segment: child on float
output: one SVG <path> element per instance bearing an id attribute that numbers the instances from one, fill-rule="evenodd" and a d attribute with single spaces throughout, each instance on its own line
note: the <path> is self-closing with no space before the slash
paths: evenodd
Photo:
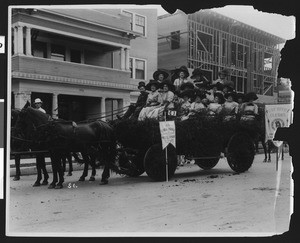
<path id="1" fill-rule="evenodd" d="M 190 118 L 194 117 L 198 114 L 202 114 L 200 113 L 206 111 L 206 107 L 202 102 L 202 100 L 206 98 L 206 94 L 205 93 L 200 91 L 201 90 L 196 90 L 195 93 L 195 100 L 191 105 L 190 109 L 189 110 L 188 118 Z"/>
<path id="2" fill-rule="evenodd" d="M 191 107 L 191 99 L 193 99 L 194 94 L 194 90 L 190 89 L 183 91 L 180 93 L 180 97 L 184 98 L 183 99 L 183 102 L 180 108 L 180 118 L 182 121 L 188 119 L 188 115 Z"/>
<path id="3" fill-rule="evenodd" d="M 149 113 L 153 110 L 159 106 L 161 101 L 159 91 L 158 93 L 159 82 L 155 80 L 150 80 L 148 84 L 146 86 L 146 90 L 148 90 L 150 91 L 148 95 L 145 107 L 142 109 L 138 117 L 139 122 L 140 121 L 143 120 L 148 117 Z"/>
<path id="4" fill-rule="evenodd" d="M 217 92 L 214 94 L 214 98 L 215 97 L 213 102 L 211 102 L 208 106 L 208 115 L 215 116 L 213 115 L 219 114 L 222 109 L 222 105 L 224 102 L 225 101 L 224 98 L 223 94 L 219 92 Z"/>

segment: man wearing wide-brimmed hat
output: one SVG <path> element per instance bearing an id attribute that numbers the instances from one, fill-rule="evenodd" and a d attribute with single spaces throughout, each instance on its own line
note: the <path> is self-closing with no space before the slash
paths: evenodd
<path id="1" fill-rule="evenodd" d="M 161 83 L 163 81 L 167 79 L 169 75 L 167 72 L 160 69 L 159 69 L 153 73 L 153 79 Z"/>
<path id="2" fill-rule="evenodd" d="M 128 108 L 128 109 L 123 116 L 124 117 L 120 117 L 118 114 L 117 117 L 119 119 L 126 119 L 132 117 L 130 118 L 135 118 L 137 119 L 139 114 L 142 109 L 146 104 L 146 101 L 149 93 L 146 91 L 146 87 L 145 82 L 141 81 L 140 81 L 138 85 L 138 88 L 140 92 L 140 95 L 138 96 L 137 101 L 135 104 L 131 104 Z"/>
<path id="3" fill-rule="evenodd" d="M 42 101 L 40 98 L 36 98 L 34 102 L 35 108 L 40 111 L 44 113 L 46 113 L 46 111 L 41 107 L 43 102 Z"/>
<path id="4" fill-rule="evenodd" d="M 192 74 L 191 79 L 196 79 L 193 81 L 195 86 L 198 87 L 200 85 L 207 85 L 209 82 L 209 80 L 205 77 L 204 72 L 199 68 L 197 68 L 193 70 Z"/>
<path id="5" fill-rule="evenodd" d="M 188 82 L 187 77 L 188 79 L 189 73 L 189 72 L 186 66 L 185 67 L 184 65 L 179 68 L 175 69 L 175 75 L 179 76 L 178 77 L 178 78 L 174 80 L 174 84 L 176 88 L 176 90 L 180 90 L 181 85 L 184 83 Z"/>

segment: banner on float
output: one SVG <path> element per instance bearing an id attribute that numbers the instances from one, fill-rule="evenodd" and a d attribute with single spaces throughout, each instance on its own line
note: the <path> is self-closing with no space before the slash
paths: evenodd
<path id="1" fill-rule="evenodd" d="M 279 147 L 282 143 L 281 141 L 273 141 L 275 134 L 276 131 L 278 127 L 287 127 L 291 124 L 292 106 L 291 104 L 276 104 L 272 105 L 265 105 L 265 117 L 266 137 L 266 141 L 271 140 L 272 140 L 275 145 L 275 146 Z"/>
<path id="2" fill-rule="evenodd" d="M 175 125 L 174 121 L 164 121 L 159 123 L 160 127 L 160 130 L 162 142 L 162 149 L 164 149 L 170 142 L 175 148 L 176 146 L 176 138 L 175 129 Z"/>

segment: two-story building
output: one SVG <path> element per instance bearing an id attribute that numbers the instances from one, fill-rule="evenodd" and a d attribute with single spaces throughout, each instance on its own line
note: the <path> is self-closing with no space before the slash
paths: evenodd
<path id="1" fill-rule="evenodd" d="M 33 102 L 36 97 L 43 99 L 43 106 L 47 113 L 55 117 L 77 121 L 101 117 L 105 119 L 111 119 L 117 109 L 121 110 L 137 97 L 134 92 L 139 81 L 147 81 L 157 67 L 157 9 L 151 9 L 103 9 L 97 8 L 89 9 L 69 8 L 35 8 L 29 9 L 11 8 L 11 98 L 12 108 L 22 108 L 27 100 Z"/>
<path id="2" fill-rule="evenodd" d="M 216 80 L 218 77 L 218 72 L 225 68 L 230 70 L 230 74 L 229 79 L 234 82 L 236 92 L 246 93 L 252 91 L 257 93 L 261 102 L 270 103 L 277 103 L 277 96 L 274 88 L 276 84 L 277 76 L 277 70 L 280 59 L 280 54 L 279 45 L 285 42 L 285 40 L 276 36 L 246 24 L 210 10 L 202 10 L 195 13 L 187 15 L 179 10 L 173 14 L 167 14 L 158 17 L 158 68 L 167 69 L 173 69 L 185 64 L 189 69 L 191 75 L 193 69 L 200 67 L 205 73 L 206 77 L 210 80 Z"/>

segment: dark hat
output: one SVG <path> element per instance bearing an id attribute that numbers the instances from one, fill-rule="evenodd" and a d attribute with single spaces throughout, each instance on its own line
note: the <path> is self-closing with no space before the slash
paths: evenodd
<path id="1" fill-rule="evenodd" d="M 140 81 L 138 84 L 138 89 L 140 89 L 140 87 L 146 87 L 146 85 L 144 81 Z"/>
<path id="2" fill-rule="evenodd" d="M 224 81 L 223 85 L 231 87 L 233 90 L 234 88 L 234 82 L 230 80 L 224 80 Z"/>
<path id="3" fill-rule="evenodd" d="M 162 88 L 163 88 L 164 85 L 167 85 L 168 86 L 170 91 L 174 91 L 175 90 L 175 86 L 176 85 L 172 84 L 172 82 L 168 80 L 166 80 L 162 81 L 160 84 L 159 82 L 159 87 Z"/>
<path id="4" fill-rule="evenodd" d="M 195 94 L 195 90 L 191 89 L 187 89 L 187 90 L 182 91 L 179 93 L 179 97 L 183 98 L 184 96 L 188 96 L 190 98 L 194 98 Z"/>
<path id="5" fill-rule="evenodd" d="M 230 70 L 228 69 L 224 69 L 220 71 L 219 70 L 218 74 L 222 74 L 226 76 L 228 76 L 230 74 Z"/>
<path id="6" fill-rule="evenodd" d="M 214 84 L 212 84 L 208 87 L 211 89 L 215 87 L 218 89 L 216 90 L 222 91 L 224 86 L 222 83 L 218 82 Z"/>
<path id="7" fill-rule="evenodd" d="M 234 90 L 232 86 L 227 85 L 223 85 L 222 90 L 225 88 L 227 88 L 228 91 L 226 92 L 233 92 Z"/>
<path id="8" fill-rule="evenodd" d="M 159 82 L 156 80 L 151 79 L 147 85 L 145 86 L 146 88 L 146 90 L 151 90 L 151 86 L 154 85 L 155 85 L 157 90 L 159 87 Z"/>
<path id="9" fill-rule="evenodd" d="M 199 90 L 196 90 L 194 94 L 195 97 L 199 96 L 201 100 L 205 98 L 206 98 L 206 93 L 208 92 L 203 92 Z"/>
<path id="10" fill-rule="evenodd" d="M 168 73 L 162 70 L 159 69 L 153 73 L 153 78 L 154 80 L 158 80 L 158 76 L 161 74 L 165 75 L 164 76 L 164 79 L 168 79 L 166 78 L 170 75 Z"/>
<path id="11" fill-rule="evenodd" d="M 190 89 L 194 89 L 195 88 L 193 83 L 191 82 L 185 82 L 187 83 L 183 83 L 180 87 L 181 90 Z"/>
<path id="12" fill-rule="evenodd" d="M 232 100 L 236 100 L 236 92 L 229 92 L 225 94 L 224 93 L 224 98 L 227 99 L 228 99 L 229 95 L 230 96 L 234 99 Z"/>
<path id="13" fill-rule="evenodd" d="M 258 99 L 257 95 L 255 94 L 257 93 L 251 92 L 250 92 L 246 94 L 245 97 L 245 101 L 247 101 L 254 100 L 254 101 Z"/>
<path id="14" fill-rule="evenodd" d="M 192 75 L 190 78 L 192 79 L 196 77 L 197 76 L 203 76 L 204 75 L 203 71 L 199 68 L 197 68 L 193 70 Z"/>
<path id="15" fill-rule="evenodd" d="M 245 100 L 245 95 L 242 93 L 236 93 L 236 98 L 235 96 L 236 100 L 237 101 L 240 97 L 244 102 Z"/>
<path id="16" fill-rule="evenodd" d="M 221 104 L 225 102 L 225 100 L 223 94 L 220 92 L 216 92 L 214 95 L 215 98 L 217 96 L 218 97 Z"/>
<path id="17" fill-rule="evenodd" d="M 186 66 L 182 65 L 184 66 L 182 66 L 179 68 L 175 69 L 176 74 L 177 74 L 178 76 L 179 72 L 181 72 L 181 71 L 185 73 L 185 75 L 186 79 L 189 75 L 189 72 Z"/>

